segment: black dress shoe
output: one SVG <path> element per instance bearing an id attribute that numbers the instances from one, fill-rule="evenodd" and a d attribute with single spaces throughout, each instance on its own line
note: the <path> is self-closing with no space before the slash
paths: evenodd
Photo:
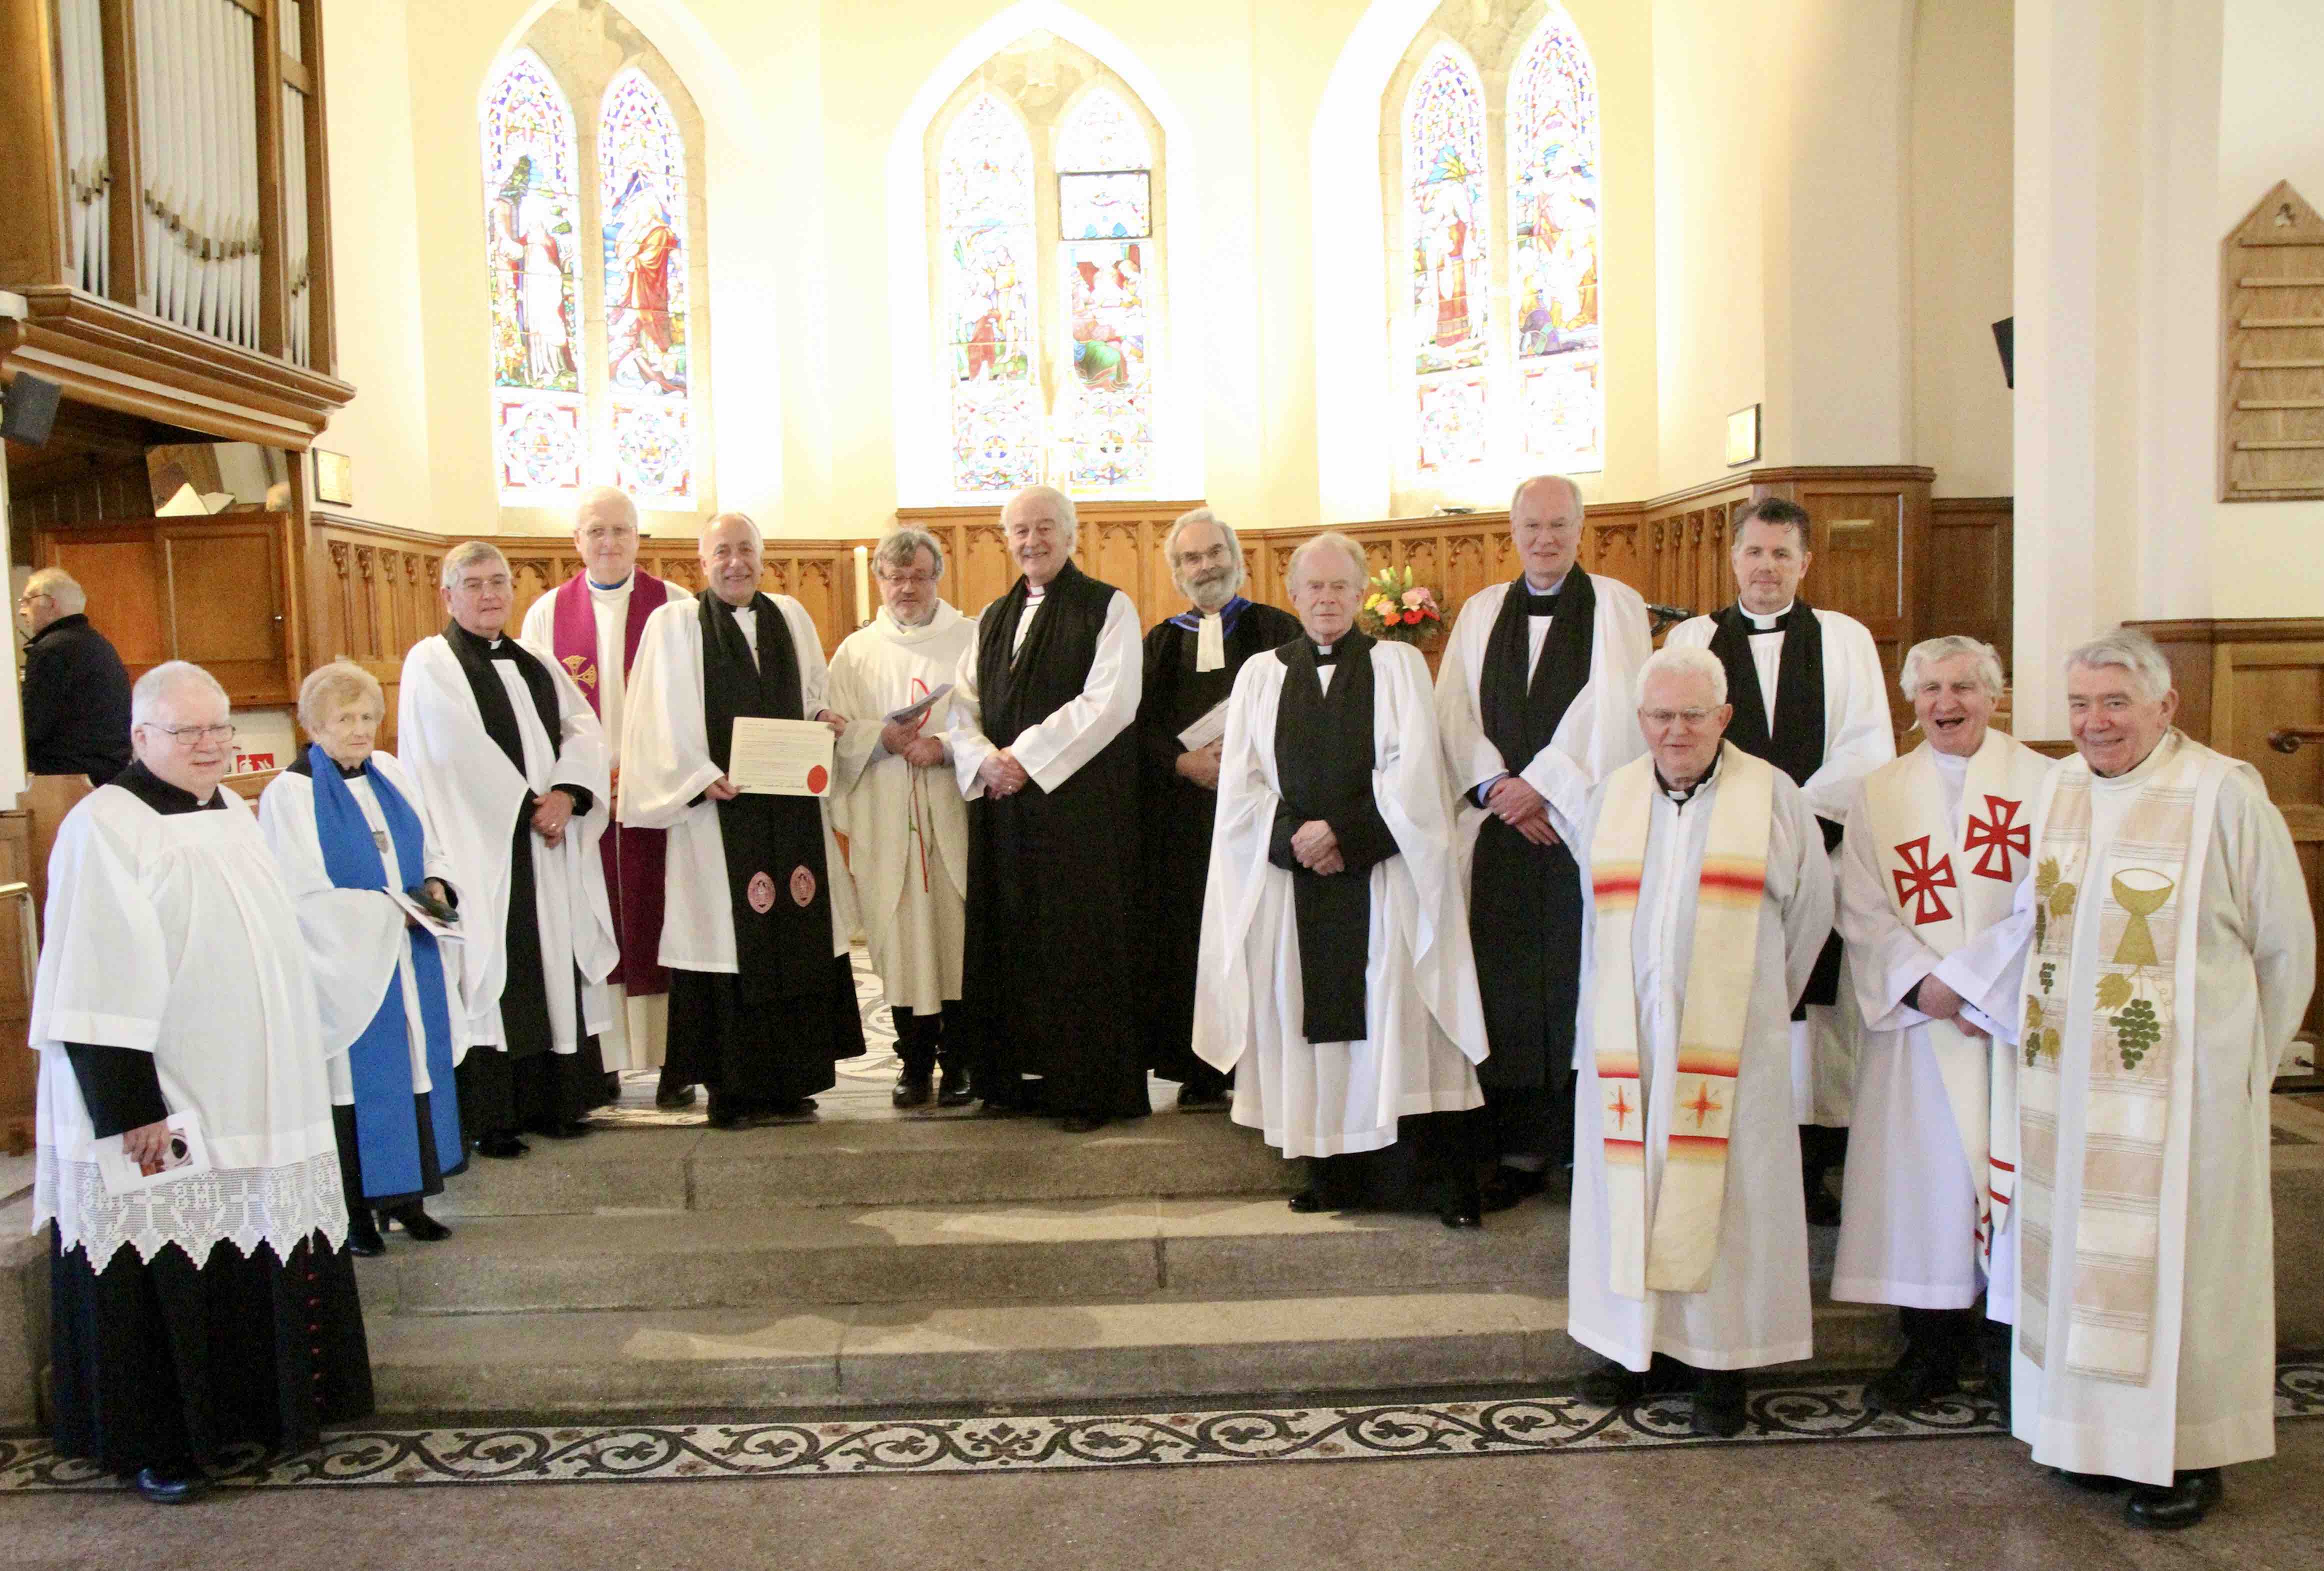
<path id="1" fill-rule="evenodd" d="M 348 1253 L 363 1258 L 375 1258 L 386 1253 L 384 1241 L 369 1208 L 359 1206 L 350 1213 L 346 1248 Z"/>
<path id="2" fill-rule="evenodd" d="M 1103 1126 L 1109 1121 L 1105 1115 L 1091 1114 L 1077 1114 L 1065 1116 L 1060 1122 L 1059 1127 L 1064 1133 L 1075 1134 L 1091 1132 Z"/>
<path id="3" fill-rule="evenodd" d="M 1616 1409 L 1626 1407 L 1645 1394 L 1646 1382 L 1644 1372 L 1635 1372 L 1617 1363 L 1607 1362 L 1583 1375 L 1578 1383 L 1577 1391 L 1583 1400 L 1594 1406 Z"/>
<path id="4" fill-rule="evenodd" d="M 1545 1191 L 1547 1182 L 1545 1171 L 1529 1171 L 1500 1164 L 1483 1180 L 1479 1191 L 1482 1211 L 1490 1213 L 1511 1209 L 1524 1201 Z"/>
<path id="5" fill-rule="evenodd" d="M 494 1132 L 480 1136 L 475 1147 L 477 1153 L 484 1157 L 505 1160 L 512 1160 L 524 1156 L 530 1149 L 526 1142 L 512 1133 L 505 1132 Z"/>
<path id="6" fill-rule="evenodd" d="M 1958 1351 L 1951 1344 L 1921 1340 L 1909 1343 L 1904 1354 L 1894 1368 L 1867 1384 L 1862 1399 L 1867 1410 L 1873 1413 L 1905 1414 L 1925 1402 L 1960 1391 Z"/>
<path id="7" fill-rule="evenodd" d="M 622 1093 L 621 1076 L 618 1071 L 609 1070 L 604 1074 L 604 1093 L 608 1104 L 618 1102 Z"/>
<path id="8" fill-rule="evenodd" d="M 580 1121 L 567 1120 L 539 1127 L 534 1132 L 549 1139 L 558 1141 L 569 1141 L 585 1137 L 592 1132 L 591 1126 Z"/>
<path id="9" fill-rule="evenodd" d="M 2095 1492 L 2112 1492 L 2124 1488 L 2124 1481 L 2111 1475 L 2078 1472 L 2052 1466 L 2050 1471 L 2056 1478 L 2076 1488 Z"/>
<path id="10" fill-rule="evenodd" d="M 2178 1529 L 2198 1525 L 2224 1495 L 2219 1468 L 2177 1472 L 2171 1486 L 2135 1484 L 2126 1506 L 2126 1519 L 2132 1526 L 2160 1529 Z"/>
<path id="11" fill-rule="evenodd" d="M 1176 1098 L 1176 1107 L 1183 1112 L 1224 1112 L 1231 1109 L 1232 1102 L 1231 1089 L 1213 1089 L 1206 1086 L 1183 1086 Z"/>
<path id="12" fill-rule="evenodd" d="M 696 1086 L 690 1084 L 675 1086 L 664 1085 L 657 1088 L 655 1104 L 659 1109 L 672 1110 L 691 1106 L 696 1103 L 697 1095 Z"/>
<path id="13" fill-rule="evenodd" d="M 966 1067 L 945 1064 L 941 1068 L 936 1098 L 939 1107 L 954 1107 L 964 1105 L 975 1099 Z"/>
<path id="14" fill-rule="evenodd" d="M 899 1075 L 891 1093 L 891 1104 L 900 1110 L 927 1105 L 935 1098 L 933 1071 L 913 1072 L 908 1068 Z"/>
<path id="15" fill-rule="evenodd" d="M 1327 1209 L 1325 1203 L 1313 1187 L 1298 1191 L 1288 1197 L 1287 1206 L 1292 1212 L 1302 1214 L 1316 1214 Z"/>
<path id="16" fill-rule="evenodd" d="M 135 1475 L 134 1487 L 144 1499 L 154 1503 L 171 1505 L 188 1503 L 206 1491 L 209 1481 L 198 1466 L 189 1464 L 169 1464 L 143 1467 Z"/>
<path id="17" fill-rule="evenodd" d="M 436 1243 L 448 1239 L 453 1234 L 450 1228 L 428 1214 L 420 1204 L 414 1203 L 391 1214 L 392 1220 L 401 1226 L 410 1239 L 419 1243 Z"/>
<path id="18" fill-rule="evenodd" d="M 1439 1219 L 1445 1227 L 1455 1230 L 1481 1228 L 1483 1208 L 1479 1186 L 1473 1176 L 1465 1172 L 1455 1181 L 1452 1195 L 1439 1209 Z"/>
<path id="19" fill-rule="evenodd" d="M 1712 1437 L 1731 1438 L 1741 1433 L 1747 1423 L 1744 1374 L 1734 1371 L 1702 1371 L 1694 1398 L 1692 1427 L 1696 1435 Z"/>

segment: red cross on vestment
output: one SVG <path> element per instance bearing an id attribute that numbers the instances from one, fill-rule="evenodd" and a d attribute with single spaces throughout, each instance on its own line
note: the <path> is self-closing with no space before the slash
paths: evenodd
<path id="1" fill-rule="evenodd" d="M 1959 887 L 1949 855 L 1930 861 L 1931 836 L 1925 835 L 1895 847 L 1904 866 L 1893 872 L 1900 906 L 1909 902 L 1914 906 L 1913 918 L 1915 926 L 1950 919 L 1952 914 L 1938 890 Z"/>
<path id="2" fill-rule="evenodd" d="M 1971 869 L 1975 874 L 2007 883 L 2015 881 L 2010 853 L 2030 855 L 2030 825 L 2015 822 L 2022 803 L 1988 794 L 1984 797 L 1988 817 L 1981 819 L 1973 813 L 1968 818 L 1963 847 L 1965 853 L 1982 849 L 1983 854 Z"/>
<path id="3" fill-rule="evenodd" d="M 1628 1119 L 1634 1108 L 1627 1100 L 1626 1089 L 1618 1085 L 1615 1098 L 1609 1108 L 1617 1116 L 1617 1132 L 1626 1132 Z"/>
<path id="4" fill-rule="evenodd" d="M 1723 1104 L 1718 1101 L 1710 1097 L 1707 1082 L 1698 1085 L 1698 1094 L 1696 1099 L 1684 1104 L 1685 1110 L 1692 1112 L 1696 1116 L 1698 1131 L 1705 1127 L 1709 1114 L 1722 1110 Z"/>

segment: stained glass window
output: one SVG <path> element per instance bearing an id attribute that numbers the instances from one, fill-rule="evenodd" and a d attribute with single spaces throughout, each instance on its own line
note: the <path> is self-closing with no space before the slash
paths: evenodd
<path id="1" fill-rule="evenodd" d="M 943 141 L 938 179 L 945 328 L 950 351 L 952 477 L 956 491 L 1002 491 L 1035 483 L 1041 476 L 1042 418 L 1035 351 L 1038 333 L 1033 297 L 1038 261 L 1032 148 L 1025 128 L 1012 110 L 990 93 L 978 97 L 959 114 Z"/>
<path id="2" fill-rule="evenodd" d="M 687 282 L 686 159 L 683 136 L 666 98 L 641 72 L 632 67 L 614 78 L 603 101 L 597 146 L 613 483 L 641 504 L 683 507 L 692 504 Z"/>
<path id="3" fill-rule="evenodd" d="M 1076 494 L 1140 488 L 1151 483 L 1153 441 L 1153 384 L 1148 357 L 1149 303 L 1156 249 L 1151 234 L 1151 154 L 1142 128 L 1116 94 L 1100 88 L 1082 99 L 1058 134 L 1060 255 L 1069 397 L 1060 400 L 1058 437 L 1065 486 Z"/>
<path id="4" fill-rule="evenodd" d="M 1420 467 L 1433 469 L 1477 462 L 1483 458 L 1484 392 L 1481 380 L 1462 374 L 1481 366 L 1487 357 L 1490 250 L 1485 187 L 1486 112 L 1483 87 L 1477 71 L 1448 43 L 1430 54 L 1410 87 L 1404 112 L 1404 166 L 1406 191 L 1406 221 L 1411 255 L 1411 294 L 1408 335 L 1419 383 Z"/>
<path id="5" fill-rule="evenodd" d="M 521 49 L 508 59 L 484 95 L 481 117 L 496 452 L 502 497 L 517 502 L 553 500 L 579 487 L 588 465 L 578 347 L 577 147 L 574 119 L 566 100 L 537 54 Z"/>
<path id="6" fill-rule="evenodd" d="M 1526 459 L 1563 472 L 1602 466 L 1599 263 L 1599 125 L 1593 69 L 1581 40 L 1559 5 L 1553 5 L 1511 73 L 1508 117 L 1511 199 L 1513 336 L 1520 393 L 1517 417 Z"/>

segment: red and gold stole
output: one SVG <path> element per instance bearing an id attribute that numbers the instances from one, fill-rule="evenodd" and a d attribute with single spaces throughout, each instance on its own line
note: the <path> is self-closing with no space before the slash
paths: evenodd
<path id="1" fill-rule="evenodd" d="M 1594 1058 L 1600 1091 L 1600 1123 L 1608 1182 L 1609 1285 L 1615 1292 L 1638 1299 L 1647 1291 L 1700 1292 L 1707 1289 L 1716 1256 L 1739 1059 L 1752 992 L 1773 811 L 1773 766 L 1722 743 L 1703 857 L 1695 883 L 1693 940 L 1682 1012 L 1664 1173 L 1653 1216 L 1646 1215 L 1646 1077 L 1642 1076 L 1634 966 L 1634 930 L 1656 786 L 1651 755 L 1635 761 L 1611 775 L 1588 854 L 1595 908 Z"/>

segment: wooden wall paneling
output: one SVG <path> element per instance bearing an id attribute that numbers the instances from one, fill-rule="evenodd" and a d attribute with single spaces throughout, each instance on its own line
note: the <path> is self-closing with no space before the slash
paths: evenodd
<path id="1" fill-rule="evenodd" d="M 2287 181 L 2279 181 L 2221 244 L 2219 496 L 2225 502 L 2266 502 L 2324 496 L 2324 221 Z"/>
<path id="2" fill-rule="evenodd" d="M 0 226 L 0 288 L 65 280 L 69 261 L 66 226 L 69 193 L 62 139 L 60 88 L 54 65 L 58 58 L 51 0 L 0 0 L 0 146 L 10 150 L 0 161 L 0 212 L 9 216 Z"/>
<path id="3" fill-rule="evenodd" d="M 1957 634 L 1978 638 L 1996 646 L 2002 657 L 2005 673 L 2013 672 L 2014 559 L 2014 513 L 2012 498 L 1932 498 L 1927 557 L 1920 578 L 1922 638 Z"/>
<path id="4" fill-rule="evenodd" d="M 165 581 L 159 546 L 150 521 L 43 532 L 39 536 L 40 565 L 61 567 L 82 585 L 88 596 L 89 620 L 113 642 L 133 679 L 170 658 L 171 633 L 167 618 Z"/>
<path id="5" fill-rule="evenodd" d="M 25 903 L 20 898 L 0 899 L 0 1149 L 17 1156 L 32 1149 L 40 1056 L 28 1050 L 31 1000 L 25 987 L 22 962 Z M 31 881 L 30 827 L 27 813 L 21 809 L 0 814 L 0 883 Z"/>
<path id="6" fill-rule="evenodd" d="M 173 655 L 203 666 L 226 688 L 232 701 L 241 707 L 289 704 L 296 698 L 296 677 L 292 672 L 293 647 L 286 637 L 290 587 L 282 533 L 283 514 L 251 513 L 164 522 L 155 531 L 172 633 Z"/>

